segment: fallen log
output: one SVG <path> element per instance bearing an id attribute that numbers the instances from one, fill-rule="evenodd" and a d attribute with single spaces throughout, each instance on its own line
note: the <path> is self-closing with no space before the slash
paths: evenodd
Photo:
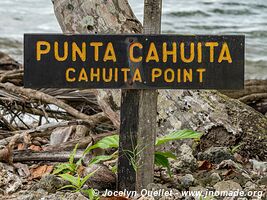
<path id="1" fill-rule="evenodd" d="M 116 133 L 110 132 L 108 133 L 104 133 L 102 134 L 89 136 L 82 138 L 66 142 L 59 145 L 52 145 L 45 147 L 44 146 L 45 151 L 38 152 L 29 150 L 17 151 L 13 151 L 13 156 L 9 155 L 9 157 L 13 157 L 13 162 L 20 162 L 41 161 L 62 162 L 67 162 L 75 146 L 78 145 L 78 149 L 75 158 L 76 161 L 80 159 L 83 155 L 84 149 L 90 145 L 92 145 L 99 141 L 101 139 L 108 136 L 114 135 Z M 97 155 L 98 151 L 94 151 L 92 153 Z M 6 155 L 5 160 L 7 160 L 7 156 Z M 0 160 L 1 162 L 1 157 Z"/>
<path id="2" fill-rule="evenodd" d="M 68 162 L 70 156 L 72 152 L 73 151 L 69 151 L 53 152 L 54 153 L 48 152 L 37 152 L 26 150 L 24 151 L 14 151 L 13 160 L 14 164 L 16 162 L 23 162 L 39 161 L 62 162 Z M 74 158 L 75 162 L 76 161 L 83 157 L 83 152 L 84 151 L 78 150 L 75 155 Z"/>
<path id="3" fill-rule="evenodd" d="M 205 133 L 199 147 L 203 150 L 211 146 L 233 146 L 240 145 L 239 153 L 245 157 L 256 158 L 263 160 L 267 160 L 267 118 L 263 115 L 246 105 L 237 100 L 234 100 L 216 91 L 196 91 L 174 90 L 159 90 L 158 117 L 158 135 L 163 135 L 177 129 L 187 128 L 203 132 Z M 91 34 L 102 33 L 141 33 L 142 26 L 133 13 L 129 5 L 127 0 L 112 0 L 108 1 L 102 0 L 79 0 L 75 1 L 65 0 L 58 0 L 53 2 L 55 13 L 59 23 L 64 33 L 87 33 Z M 97 90 L 96 94 L 99 104 L 105 113 L 118 128 L 119 122 L 120 90 Z M 177 151 L 179 143 L 174 143 L 164 149 Z"/>

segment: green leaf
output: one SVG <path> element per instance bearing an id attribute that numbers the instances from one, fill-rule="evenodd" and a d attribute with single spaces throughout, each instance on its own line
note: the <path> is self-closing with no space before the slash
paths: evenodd
<path id="1" fill-rule="evenodd" d="M 232 151 L 232 155 L 233 154 L 238 151 L 238 149 L 244 144 L 240 144 L 232 148 L 231 153 Z"/>
<path id="2" fill-rule="evenodd" d="M 114 136 L 109 136 L 104 138 L 99 141 L 94 145 L 87 148 L 84 152 L 84 154 L 86 154 L 90 152 L 92 150 L 98 148 L 105 149 L 114 148 L 118 148 L 119 146 L 119 135 L 112 135 Z"/>
<path id="3" fill-rule="evenodd" d="M 58 189 L 58 190 L 69 189 L 67 188 L 72 188 L 76 190 L 78 189 L 76 186 L 72 185 L 67 185 L 65 186 L 64 186 Z"/>
<path id="4" fill-rule="evenodd" d="M 88 190 L 87 189 L 87 193 L 88 195 L 90 200 L 94 200 L 95 192 L 92 188 Z"/>
<path id="5" fill-rule="evenodd" d="M 116 174 L 118 169 L 117 170 L 117 165 L 114 165 L 111 169 L 114 174 Z"/>
<path id="6" fill-rule="evenodd" d="M 73 176 L 69 174 L 63 174 L 59 175 L 60 177 L 67 181 L 68 181 L 73 185 L 77 187 L 79 187 L 80 183 L 79 185 L 79 181 L 78 178 Z"/>
<path id="7" fill-rule="evenodd" d="M 79 189 L 83 186 L 82 183 L 82 181 L 80 175 L 78 173 L 77 181 L 77 185 Z"/>
<path id="8" fill-rule="evenodd" d="M 92 200 L 96 200 L 100 198 L 96 195 L 96 194 L 94 189 L 92 187 L 91 189 L 83 190 L 81 191 L 88 195 L 89 199 Z"/>
<path id="9" fill-rule="evenodd" d="M 114 158 L 114 155 L 100 155 L 102 156 L 97 156 L 92 159 L 89 163 L 89 165 L 97 164 L 98 163 L 102 161 L 105 161 L 110 160 Z"/>
<path id="10" fill-rule="evenodd" d="M 168 158 L 166 156 L 159 154 L 156 152 L 155 155 L 155 164 L 161 167 L 163 167 L 167 168 L 167 170 L 170 177 L 171 175 L 170 166 Z"/>
<path id="11" fill-rule="evenodd" d="M 170 166 L 169 165 L 169 163 L 168 158 L 163 155 L 159 154 L 156 152 L 155 155 L 155 164 L 159 166 L 166 167 Z"/>
<path id="12" fill-rule="evenodd" d="M 62 164 L 57 165 L 54 171 L 53 172 L 54 175 L 64 172 L 65 173 L 70 172 L 74 172 L 75 170 L 75 164 L 64 163 Z"/>
<path id="13" fill-rule="evenodd" d="M 202 135 L 203 134 L 190 130 L 179 130 L 181 131 L 176 131 L 162 137 L 158 138 L 157 139 L 156 144 L 157 146 L 168 142 L 170 141 L 186 139 L 199 139 Z"/>
<path id="14" fill-rule="evenodd" d="M 72 164 L 74 163 L 74 160 L 78 146 L 80 144 L 76 144 L 75 148 L 73 150 L 72 154 L 71 154 L 69 159 L 69 163 Z"/>
<path id="15" fill-rule="evenodd" d="M 176 160 L 177 159 L 176 155 L 172 154 L 174 153 L 168 152 L 155 152 L 155 154 L 158 154 L 163 156 L 167 158 L 170 158 Z"/>

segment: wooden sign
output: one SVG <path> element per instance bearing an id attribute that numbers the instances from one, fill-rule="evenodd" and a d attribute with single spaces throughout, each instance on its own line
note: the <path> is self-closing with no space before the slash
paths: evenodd
<path id="1" fill-rule="evenodd" d="M 111 88 L 134 89 L 242 89 L 244 85 L 244 36 L 216 36 L 206 35 L 192 36 L 170 35 L 72 35 L 38 34 L 26 34 L 24 37 L 24 64 L 25 68 L 24 83 L 24 87 L 37 88 Z"/>

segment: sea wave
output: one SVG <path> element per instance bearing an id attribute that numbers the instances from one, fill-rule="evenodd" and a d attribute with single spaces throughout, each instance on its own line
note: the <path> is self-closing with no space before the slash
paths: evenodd
<path id="1" fill-rule="evenodd" d="M 196 16 L 201 16 L 206 17 L 211 16 L 208 13 L 198 10 L 194 11 L 179 11 L 167 13 L 167 16 L 181 17 Z"/>

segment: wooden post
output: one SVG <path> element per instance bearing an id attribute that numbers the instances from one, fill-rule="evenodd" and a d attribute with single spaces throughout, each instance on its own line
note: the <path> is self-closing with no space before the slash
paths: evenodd
<path id="1" fill-rule="evenodd" d="M 146 188 L 148 184 L 153 182 L 154 178 L 154 160 L 157 118 L 157 100 L 158 92 L 155 90 L 122 90 L 121 111 L 120 142 L 118 168 L 118 181 L 117 190 L 124 190 L 133 191 L 131 190 L 141 191 L 141 189 Z M 144 15 L 144 34 L 159 34 L 161 31 L 162 0 L 145 0 Z"/>

